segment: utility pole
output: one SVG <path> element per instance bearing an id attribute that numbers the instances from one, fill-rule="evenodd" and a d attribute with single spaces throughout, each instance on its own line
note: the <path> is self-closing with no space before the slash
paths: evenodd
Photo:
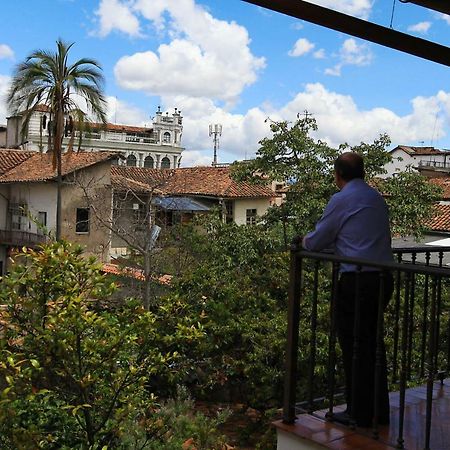
<path id="1" fill-rule="evenodd" d="M 213 137 L 214 149 L 214 154 L 213 161 L 212 165 L 215 166 L 217 165 L 217 151 L 219 147 L 219 143 L 220 137 L 222 134 L 222 125 L 220 124 L 210 124 L 209 127 L 209 137 Z"/>

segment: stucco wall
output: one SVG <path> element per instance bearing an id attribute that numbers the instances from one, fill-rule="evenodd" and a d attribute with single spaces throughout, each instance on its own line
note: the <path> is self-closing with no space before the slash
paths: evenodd
<path id="1" fill-rule="evenodd" d="M 266 213 L 267 210 L 270 206 L 270 198 L 264 198 L 262 199 L 240 199 L 234 201 L 234 206 L 233 217 L 236 224 L 241 225 L 246 225 L 246 209 L 257 209 L 257 215 L 260 216 Z"/>
<path id="2" fill-rule="evenodd" d="M 10 203 L 23 203 L 27 205 L 29 214 L 36 219 L 38 218 L 38 213 L 42 211 L 47 213 L 47 228 L 50 230 L 54 230 L 56 225 L 56 185 L 53 183 L 16 183 L 11 185 L 10 186 L 10 194 L 9 192 Z M 33 221 L 29 220 L 27 229 L 22 230 L 34 233 L 38 233 L 38 227 Z"/>
<path id="3" fill-rule="evenodd" d="M 109 257 L 110 242 L 111 238 L 109 230 L 97 219 L 94 209 L 105 221 L 110 220 L 112 211 L 111 207 L 112 201 L 110 182 L 110 161 L 99 164 L 85 170 L 81 173 L 77 173 L 72 179 L 69 185 L 70 180 L 64 185 L 62 193 L 62 236 L 69 241 L 77 243 L 85 247 L 86 253 L 95 255 L 104 261 L 108 261 Z M 89 232 L 85 233 L 78 233 L 76 230 L 76 214 L 77 208 L 86 208 L 91 206 Z M 89 197 L 89 201 L 85 196 L 83 188 L 84 186 Z"/>
<path id="4" fill-rule="evenodd" d="M 420 161 L 427 161 L 444 162 L 444 155 L 410 155 L 402 150 L 398 149 L 390 153 L 394 160 L 383 167 L 387 170 L 386 174 L 381 176 L 381 178 L 385 178 L 390 177 L 394 174 L 406 171 L 407 166 L 418 167 Z"/>
<path id="5" fill-rule="evenodd" d="M 5 185 L 0 185 L 0 230 L 2 229 L 6 229 L 7 220 L 8 200 L 7 201 L 9 188 Z"/>

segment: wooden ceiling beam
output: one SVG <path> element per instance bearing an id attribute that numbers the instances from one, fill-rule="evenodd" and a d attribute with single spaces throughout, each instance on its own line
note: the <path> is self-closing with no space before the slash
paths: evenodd
<path id="1" fill-rule="evenodd" d="M 243 0 L 243 1 L 319 25 L 356 37 L 435 62 L 446 66 L 450 66 L 450 48 L 446 46 L 426 40 L 357 18 L 326 8 L 301 0 Z M 424 0 L 415 0 L 416 2 L 431 3 Z"/>
<path id="2" fill-rule="evenodd" d="M 437 0 L 399 0 L 403 3 L 411 3 L 430 9 L 441 12 L 445 14 L 450 15 L 450 3 L 449 1 Z"/>

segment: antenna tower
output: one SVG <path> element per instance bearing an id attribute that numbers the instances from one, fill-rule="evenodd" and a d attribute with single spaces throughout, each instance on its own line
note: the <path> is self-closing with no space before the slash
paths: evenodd
<path id="1" fill-rule="evenodd" d="M 217 151 L 219 147 L 219 143 L 220 137 L 222 134 L 222 125 L 220 124 L 210 124 L 209 127 L 209 137 L 213 137 L 214 149 L 213 166 L 217 165 Z"/>

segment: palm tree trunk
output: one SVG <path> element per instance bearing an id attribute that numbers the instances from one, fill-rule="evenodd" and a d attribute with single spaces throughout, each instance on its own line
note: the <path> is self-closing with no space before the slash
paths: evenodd
<path id="1" fill-rule="evenodd" d="M 62 149 L 63 123 L 64 119 L 63 112 L 61 106 L 56 113 L 56 128 L 54 138 L 54 145 L 53 147 L 56 154 L 57 168 L 57 191 L 56 214 L 56 240 L 61 241 L 62 210 Z"/>

